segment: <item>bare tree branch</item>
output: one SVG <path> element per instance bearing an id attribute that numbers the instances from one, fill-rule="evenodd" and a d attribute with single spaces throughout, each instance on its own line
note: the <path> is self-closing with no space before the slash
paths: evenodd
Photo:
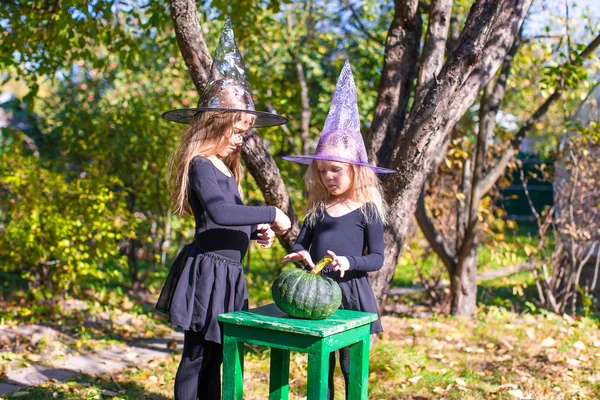
<path id="1" fill-rule="evenodd" d="M 451 11 L 452 4 L 452 0 L 433 0 L 429 16 L 428 30 L 425 39 L 420 59 L 420 64 L 417 81 L 414 104 L 420 104 L 424 96 L 432 85 L 433 80 L 440 70 L 443 63 Z M 416 108 L 413 104 L 413 109 Z"/>
<path id="2" fill-rule="evenodd" d="M 388 164 L 390 155 L 404 121 L 408 104 L 417 62 L 421 35 L 421 21 L 418 11 L 418 0 L 395 0 L 395 15 L 388 32 L 385 47 L 384 62 L 377 101 L 371 126 L 367 140 L 367 150 L 369 158 L 373 163 L 384 166 Z"/>
<path id="3" fill-rule="evenodd" d="M 195 0 L 171 0 L 170 5 L 171 15 L 175 29 L 176 37 L 181 52 L 189 71 L 190 75 L 198 93 L 202 92 L 203 87 L 206 83 L 210 70 L 212 59 L 207 47 L 200 27 Z"/>
<path id="4" fill-rule="evenodd" d="M 438 231 L 433 222 L 427 215 L 425 201 L 425 190 L 423 189 L 417 203 L 415 215 L 420 228 L 425 237 L 444 264 L 449 272 L 453 271 L 456 266 L 456 262 L 455 255 L 448 245 L 442 234 Z"/>
<path id="5" fill-rule="evenodd" d="M 475 3 L 471 9 L 457 47 L 445 64 L 436 80 L 421 104 L 416 104 L 417 109 L 411 116 L 399 140 L 396 144 L 390 165 L 394 167 L 402 166 L 404 171 L 410 171 L 419 166 L 431 140 L 438 132 L 440 123 L 449 105 L 457 100 L 456 95 L 457 89 L 471 73 L 482 55 L 483 50 L 504 0 L 482 0 Z M 396 174 L 391 181 L 404 180 L 407 175 Z"/>
<path id="6" fill-rule="evenodd" d="M 311 110 L 309 102 L 308 86 L 306 80 L 303 65 L 295 53 L 291 50 L 289 50 L 290 55 L 292 56 L 301 90 L 301 102 L 302 106 L 301 121 L 301 137 L 303 149 L 303 154 L 308 154 L 310 150 L 310 128 Z"/>
<path id="7" fill-rule="evenodd" d="M 450 20 L 449 30 L 448 37 L 446 41 L 446 54 L 449 55 L 453 52 L 456 47 L 460 33 L 460 26 L 458 18 L 456 15 L 451 15 Z"/>
<path id="8" fill-rule="evenodd" d="M 471 182 L 470 183 L 470 194 L 467 201 L 466 215 L 464 219 L 466 226 L 462 236 L 461 245 L 457 250 L 458 256 L 459 265 L 469 254 L 477 233 L 478 213 L 479 205 L 483 196 L 486 192 L 481 191 L 480 183 L 483 178 L 483 172 L 487 150 L 487 145 L 493 134 L 496 124 L 496 117 L 505 94 L 506 85 L 511 69 L 514 57 L 519 48 L 521 43 L 520 38 L 521 32 L 520 30 L 511 48 L 505 57 L 499 77 L 496 83 L 491 79 L 485 87 L 480 103 L 479 116 L 479 129 L 475 151 Z"/>
<path id="9" fill-rule="evenodd" d="M 531 128 L 543 117 L 554 102 L 559 99 L 563 92 L 563 88 L 558 88 L 530 117 L 521 127 L 515 136 L 511 141 L 510 145 L 504 152 L 493 168 L 489 171 L 485 178 L 480 183 L 480 189 L 484 193 L 490 190 L 498 179 L 503 175 L 506 167 L 520 148 L 523 139 Z M 600 34 L 582 51 L 579 57 L 573 64 L 579 65 L 583 59 L 589 58 L 600 45 Z"/>
<path id="10" fill-rule="evenodd" d="M 352 15 L 358 26 L 357 28 L 362 32 L 370 39 L 379 45 L 385 45 L 382 41 L 371 33 L 363 24 L 360 16 L 355 9 L 350 0 L 343 0 L 348 9 L 351 11 Z"/>
<path id="11" fill-rule="evenodd" d="M 22 137 L 24 141 L 32 152 L 35 157 L 39 159 L 40 155 L 39 149 L 37 145 L 33 139 L 23 131 L 18 131 L 19 133 Z"/>
<path id="12" fill-rule="evenodd" d="M 507 0 L 502 12 L 494 24 L 491 35 L 483 50 L 483 55 L 474 69 L 458 90 L 456 98 L 461 100 L 452 103 L 443 117 L 443 121 L 440 128 L 441 134 L 438 141 L 433 142 L 432 148 L 436 153 L 439 142 L 443 142 L 445 138 L 460 119 L 474 102 L 478 95 L 488 82 L 495 74 L 500 66 L 504 61 L 505 56 L 513 44 L 531 4 L 532 0 Z"/>

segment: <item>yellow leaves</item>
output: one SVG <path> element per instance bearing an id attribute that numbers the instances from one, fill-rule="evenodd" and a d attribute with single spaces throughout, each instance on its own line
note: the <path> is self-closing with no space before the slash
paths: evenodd
<path id="1" fill-rule="evenodd" d="M 27 353 L 25 356 L 26 359 L 32 362 L 37 363 L 41 360 L 41 356 L 39 354 Z"/>
<path id="2" fill-rule="evenodd" d="M 528 257 L 534 254 L 538 254 L 538 249 L 535 247 L 527 243 L 526 243 L 523 248 L 525 252 Z"/>

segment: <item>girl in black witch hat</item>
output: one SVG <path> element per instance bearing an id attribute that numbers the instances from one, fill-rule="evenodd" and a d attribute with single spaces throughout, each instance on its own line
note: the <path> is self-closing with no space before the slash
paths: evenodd
<path id="1" fill-rule="evenodd" d="M 184 133 L 172 158 L 171 171 L 171 198 L 178 214 L 193 213 L 196 222 L 195 239 L 181 251 L 172 266 L 156 306 L 157 310 L 168 314 L 171 323 L 185 331 L 182 359 L 175 380 L 175 400 L 220 399 L 220 366 L 222 362 L 222 331 L 217 319 L 218 314 L 247 308 L 247 291 L 241 262 L 251 239 L 257 239 L 261 247 L 269 247 L 273 242 L 275 232 L 282 233 L 290 228 L 290 220 L 280 209 L 270 206 L 254 207 L 244 206 L 238 189 L 241 180 L 240 149 L 244 135 L 251 127 L 277 125 L 287 122 L 286 118 L 273 114 L 255 111 L 242 60 L 234 40 L 230 21 L 227 19 L 214 60 L 209 81 L 202 95 L 198 108 L 169 111 L 162 115 L 168 120 L 191 124 Z"/>

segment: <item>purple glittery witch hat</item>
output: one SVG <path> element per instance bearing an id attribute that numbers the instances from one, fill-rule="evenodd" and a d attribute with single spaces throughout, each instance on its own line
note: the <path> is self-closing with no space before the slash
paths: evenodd
<path id="1" fill-rule="evenodd" d="M 217 48 L 215 52 L 208 81 L 200 97 L 198 107 L 173 110 L 166 112 L 161 116 L 168 120 L 188 124 L 192 121 L 193 116 L 200 112 L 216 111 L 225 112 L 243 112 L 250 113 L 256 116 L 254 127 L 274 126 L 287 123 L 288 119 L 279 115 L 255 110 L 251 91 L 248 82 L 244 62 L 236 44 L 230 18 L 226 19 Z"/>
<path id="2" fill-rule="evenodd" d="M 360 130 L 360 125 L 355 84 L 348 59 L 344 65 L 338 79 L 329 111 L 314 154 L 298 156 L 284 156 L 283 159 L 304 164 L 309 164 L 314 160 L 325 160 L 343 162 L 368 167 L 377 173 L 393 173 L 395 170 L 373 166 L 369 164 L 365 146 Z"/>

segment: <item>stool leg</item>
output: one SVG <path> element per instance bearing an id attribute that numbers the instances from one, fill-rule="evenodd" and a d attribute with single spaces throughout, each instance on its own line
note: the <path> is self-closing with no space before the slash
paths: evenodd
<path id="1" fill-rule="evenodd" d="M 287 400 L 289 392 L 289 371 L 290 351 L 276 348 L 271 348 L 270 371 L 270 384 L 269 391 L 270 395 L 269 400 Z"/>
<path id="2" fill-rule="evenodd" d="M 329 352 L 321 350 L 321 351 L 314 353 L 308 353 L 308 387 L 307 400 L 322 400 L 327 398 L 328 375 L 329 365 Z"/>
<path id="3" fill-rule="evenodd" d="M 235 337 L 225 335 L 223 345 L 223 371 L 222 396 L 223 400 L 242 400 L 243 396 L 243 372 L 244 342 L 238 342 Z"/>
<path id="4" fill-rule="evenodd" d="M 349 380 L 348 385 L 348 400 L 367 400 L 368 396 L 368 379 L 369 361 L 370 339 L 368 333 L 359 341 L 350 346 L 349 345 L 350 353 Z"/>

